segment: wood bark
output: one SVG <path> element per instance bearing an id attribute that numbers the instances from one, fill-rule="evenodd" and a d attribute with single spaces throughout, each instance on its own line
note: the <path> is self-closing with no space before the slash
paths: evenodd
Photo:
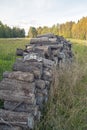
<path id="1" fill-rule="evenodd" d="M 14 92 L 15 91 L 16 92 L 20 92 L 26 94 L 24 95 L 28 95 L 30 93 L 35 93 L 35 83 L 33 82 L 31 83 L 20 81 L 13 79 L 4 78 L 1 82 L 0 85 L 0 90 L 6 90 Z"/>
<path id="2" fill-rule="evenodd" d="M 51 33 L 46 33 L 48 34 L 37 35 L 37 38 L 46 37 L 50 38 L 54 38 L 55 36 L 55 35 Z"/>
<path id="3" fill-rule="evenodd" d="M 18 112 L 27 112 L 33 114 L 35 116 L 39 115 L 38 114 L 38 109 L 39 111 L 38 106 L 28 104 L 15 102 L 7 101 L 5 101 L 4 104 L 4 109 L 9 110 L 13 111 L 11 110 Z"/>
<path id="4" fill-rule="evenodd" d="M 34 80 L 34 75 L 32 73 L 26 72 L 17 71 L 15 72 L 4 72 L 3 75 L 4 78 L 17 79 L 22 81 L 33 82 Z"/>
<path id="5" fill-rule="evenodd" d="M 33 73 L 35 77 L 36 78 L 40 78 L 42 74 L 42 66 L 43 68 L 42 63 L 36 62 L 32 62 L 28 61 L 26 62 L 16 62 L 13 66 L 13 70 L 16 71 L 29 72 Z"/>
<path id="6" fill-rule="evenodd" d="M 22 102 L 29 104 L 35 104 L 36 103 L 35 96 L 34 94 L 29 93 L 25 92 L 27 93 L 23 92 L 19 91 L 19 92 L 15 90 L 16 91 L 6 90 L 0 90 L 0 99 L 7 101 L 11 101 Z"/>
<path id="7" fill-rule="evenodd" d="M 18 112 L 14 112 L 1 109 L 0 110 L 0 123 L 4 123 L 4 124 L 8 123 L 10 126 L 10 124 L 18 126 L 30 127 L 31 128 L 32 127 L 33 129 L 34 122 L 34 118 L 30 113 Z M 29 121 L 30 119 L 31 123 L 30 125 L 28 121 Z"/>
<path id="8" fill-rule="evenodd" d="M 11 127 L 13 126 L 5 125 L 1 120 L 0 123 L 0 130 L 24 130 L 20 127 L 15 126 Z"/>

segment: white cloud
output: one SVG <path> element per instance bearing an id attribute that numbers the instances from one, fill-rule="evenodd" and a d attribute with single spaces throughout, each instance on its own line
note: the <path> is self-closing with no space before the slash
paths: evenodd
<path id="1" fill-rule="evenodd" d="M 51 26 L 52 24 L 64 22 L 68 20 L 74 20 L 74 21 L 84 16 L 86 16 L 87 8 L 87 0 L 72 0 L 74 1 L 68 0 L 0 0 L 0 19 L 2 22 L 11 26 L 13 25 L 15 26 L 24 27 L 26 29 L 26 33 L 28 30 L 30 25 L 31 26 L 35 26 L 35 27 L 43 25 Z"/>

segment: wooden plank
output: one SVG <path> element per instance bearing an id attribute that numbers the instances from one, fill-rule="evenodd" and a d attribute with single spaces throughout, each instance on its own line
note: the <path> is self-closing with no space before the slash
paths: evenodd
<path id="1" fill-rule="evenodd" d="M 27 90 L 25 94 L 25 92 L 21 92 L 16 90 L 15 91 L 7 90 L 0 90 L 0 99 L 7 101 L 11 101 L 22 102 L 29 104 L 36 104 L 35 95 L 31 93 L 27 93 Z"/>
<path id="2" fill-rule="evenodd" d="M 27 72 L 15 71 L 17 72 L 12 71 L 14 72 L 4 72 L 3 75 L 4 78 L 17 79 L 22 81 L 33 82 L 34 80 L 34 75 L 31 73 Z"/>
<path id="3" fill-rule="evenodd" d="M 34 126 L 34 118 L 30 113 L 18 112 L 14 112 L 1 109 L 0 110 L 0 123 L 5 123 L 6 125 L 6 123 L 18 126 L 23 126 L 28 128 L 28 127 L 32 129 Z"/>
<path id="4" fill-rule="evenodd" d="M 4 78 L 1 82 L 0 85 L 0 90 L 8 90 L 18 92 L 24 93 L 25 95 L 31 93 L 35 93 L 35 83 L 33 82 L 31 83 L 20 81 L 13 79 Z"/>

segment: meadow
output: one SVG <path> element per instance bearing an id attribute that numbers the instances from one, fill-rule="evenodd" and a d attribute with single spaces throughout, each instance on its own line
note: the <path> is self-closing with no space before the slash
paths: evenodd
<path id="1" fill-rule="evenodd" d="M 72 47 L 74 54 L 74 61 L 70 67 L 66 67 L 62 69 L 55 68 L 54 72 L 55 74 L 55 81 L 53 85 L 53 87 L 51 87 L 49 99 L 48 103 L 47 103 L 43 112 L 44 113 L 42 118 L 41 121 L 38 126 L 36 126 L 35 130 L 87 130 L 87 41 L 77 40 L 73 39 L 70 39 L 70 40 L 73 44 L 72 43 Z M 15 53 L 17 48 L 24 48 L 26 44 L 30 43 L 29 42 L 29 39 L 0 39 L 0 81 L 2 78 L 3 71 L 12 70 L 12 66 L 16 59 L 16 57 Z"/>
<path id="2" fill-rule="evenodd" d="M 8 38 L 6 39 L 0 39 L 0 79 L 2 79 L 2 76 L 3 72 L 7 70 L 8 72 L 8 70 L 12 70 L 12 66 L 16 59 L 16 49 L 19 48 L 25 48 L 25 45 L 29 43 L 29 39 L 28 38 L 24 39 L 20 39 L 22 38 L 18 39 L 12 38 L 13 39 Z"/>

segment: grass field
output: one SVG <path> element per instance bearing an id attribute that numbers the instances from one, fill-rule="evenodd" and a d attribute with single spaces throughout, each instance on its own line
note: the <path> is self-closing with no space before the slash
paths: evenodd
<path id="1" fill-rule="evenodd" d="M 72 48 L 73 46 L 74 58 L 74 62 L 70 67 L 62 69 L 56 69 L 54 73 L 55 73 L 55 81 L 54 85 L 51 90 L 50 93 L 49 101 L 44 111 L 44 115 L 41 121 L 35 130 L 87 130 L 87 45 L 87 41 L 76 40 L 74 39 L 70 39 L 73 43 Z M 2 79 L 2 73 L 7 70 L 11 70 L 12 69 L 12 65 L 15 61 L 16 55 L 15 57 L 16 48 L 24 48 L 25 44 L 29 43 L 29 39 L 0 39 L 0 79 Z"/>
<path id="2" fill-rule="evenodd" d="M 15 56 L 16 52 L 16 49 L 19 48 L 25 48 L 25 46 L 28 42 L 29 44 L 29 39 L 11 39 L 7 38 L 9 39 L 0 39 L 0 79 L 2 79 L 2 73 L 7 70 L 11 70 L 12 68 L 12 66 L 16 58 L 16 54 Z"/>

